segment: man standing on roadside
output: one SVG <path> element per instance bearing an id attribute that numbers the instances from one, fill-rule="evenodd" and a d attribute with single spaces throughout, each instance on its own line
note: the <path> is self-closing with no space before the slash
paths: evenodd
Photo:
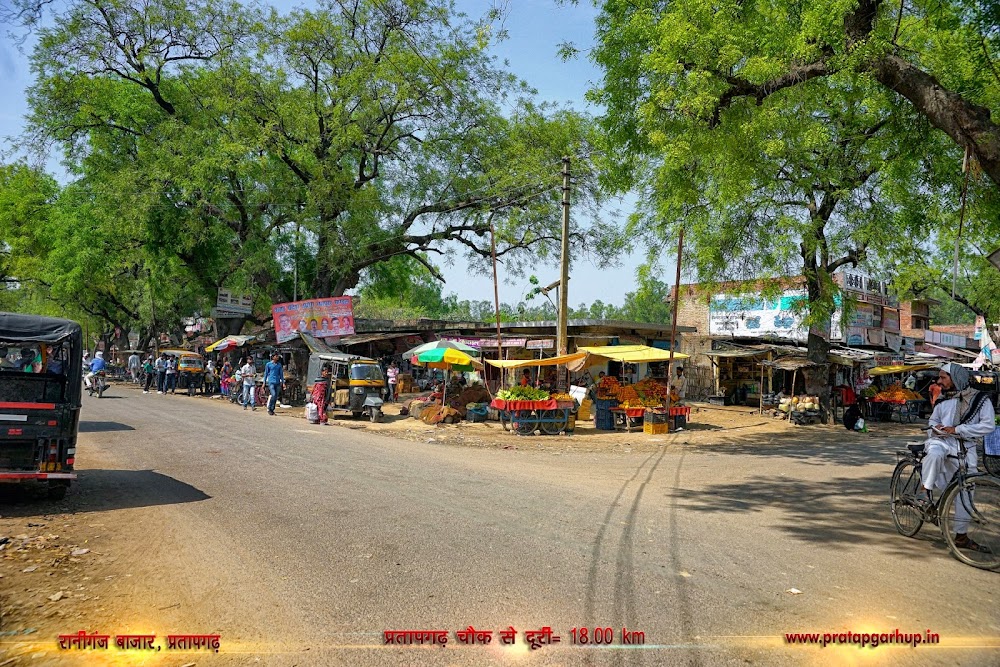
<path id="1" fill-rule="evenodd" d="M 162 354 L 157 359 L 155 363 L 155 369 L 157 376 L 157 394 L 164 394 L 166 382 L 167 354 Z"/>
<path id="2" fill-rule="evenodd" d="M 177 358 L 171 356 L 166 359 L 166 381 L 164 391 L 164 393 L 170 392 L 171 394 L 175 393 L 177 382 L 178 362 Z"/>
<path id="3" fill-rule="evenodd" d="M 285 377 L 280 355 L 276 351 L 272 356 L 272 360 L 265 365 L 263 381 L 268 387 L 270 394 L 267 406 L 268 415 L 275 416 L 275 408 L 281 391 L 285 385 Z"/>
<path id="4" fill-rule="evenodd" d="M 140 356 L 137 352 L 133 352 L 128 359 L 127 364 L 127 368 L 132 378 L 133 383 L 139 384 L 139 372 L 141 364 Z"/>
<path id="5" fill-rule="evenodd" d="M 253 363 L 252 357 L 247 357 L 246 362 L 240 369 L 240 376 L 242 377 L 243 389 L 243 409 L 245 410 L 249 407 L 256 412 L 255 399 L 255 383 L 256 369 Z"/>

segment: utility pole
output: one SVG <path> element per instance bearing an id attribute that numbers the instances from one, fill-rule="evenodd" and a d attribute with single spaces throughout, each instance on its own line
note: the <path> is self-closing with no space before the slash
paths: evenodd
<path id="1" fill-rule="evenodd" d="M 671 378 L 675 383 L 677 380 L 677 374 L 674 368 L 674 357 L 676 345 L 678 308 L 680 297 L 680 286 L 684 228 L 682 223 L 679 234 L 676 271 L 672 320 L 671 327 L 671 335 L 668 365 L 668 394 L 667 398 L 668 416 L 668 424 L 671 423 L 669 413 L 672 406 L 672 393 L 669 389 Z"/>
<path id="2" fill-rule="evenodd" d="M 493 282 L 494 287 L 495 317 L 496 317 L 498 361 L 503 359 L 503 353 L 501 333 L 501 324 L 499 306 L 497 260 L 496 253 L 495 228 L 492 213 L 490 219 L 490 223 L 492 254 Z M 500 367 L 500 383 L 497 390 L 505 389 L 506 369 Z"/>
<path id="3" fill-rule="evenodd" d="M 558 294 L 559 298 L 557 340 L 557 355 L 564 355 L 568 353 L 568 292 L 569 270 L 569 238 L 570 204 L 570 156 L 565 156 L 562 160 L 563 191 L 562 204 L 562 235 L 560 287 Z M 565 393 L 568 388 L 567 370 L 562 366 L 558 375 L 559 392 Z"/>

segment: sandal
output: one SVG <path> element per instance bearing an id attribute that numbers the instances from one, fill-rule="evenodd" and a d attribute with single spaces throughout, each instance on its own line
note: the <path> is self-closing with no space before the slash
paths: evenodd
<path id="1" fill-rule="evenodd" d="M 977 543 L 965 534 L 956 535 L 954 542 L 957 548 L 964 549 L 981 553 L 988 554 L 992 553 L 989 548 Z"/>

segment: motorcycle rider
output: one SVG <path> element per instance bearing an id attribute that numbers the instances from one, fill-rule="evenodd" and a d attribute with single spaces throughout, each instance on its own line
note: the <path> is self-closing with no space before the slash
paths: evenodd
<path id="1" fill-rule="evenodd" d="M 105 370 L 106 364 L 103 356 L 103 352 L 99 351 L 95 353 L 95 357 L 89 364 L 90 372 L 84 377 L 85 385 L 89 390 L 93 385 L 92 379 L 97 373 Z"/>

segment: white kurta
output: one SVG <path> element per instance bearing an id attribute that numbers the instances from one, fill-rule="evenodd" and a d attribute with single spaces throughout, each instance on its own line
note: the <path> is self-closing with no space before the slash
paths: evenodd
<path id="1" fill-rule="evenodd" d="M 981 438 L 993 431 L 995 427 L 995 411 L 988 397 L 983 403 L 977 416 L 965 424 L 958 425 L 962 412 L 970 402 L 975 390 L 965 390 L 955 397 L 941 400 L 936 405 L 928 422 L 930 426 L 955 426 L 957 435 L 966 439 L 968 472 L 972 473 L 977 471 L 977 460 L 976 443 L 970 440 Z M 925 447 L 926 454 L 922 466 L 922 474 L 924 487 L 929 490 L 943 490 L 948 484 L 959 467 L 958 461 L 948 456 L 957 456 L 959 452 L 959 440 L 955 437 L 933 435 L 927 441 Z M 957 502 L 955 506 L 955 529 L 958 534 L 966 533 L 969 516 L 965 507 L 967 503 Z M 960 403 L 959 395 L 966 399 Z"/>

